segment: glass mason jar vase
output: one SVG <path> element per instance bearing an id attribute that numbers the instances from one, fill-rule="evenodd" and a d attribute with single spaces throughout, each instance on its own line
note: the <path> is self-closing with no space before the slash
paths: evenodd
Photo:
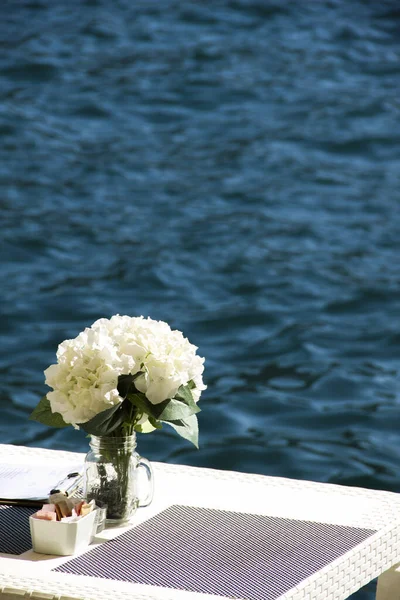
<path id="1" fill-rule="evenodd" d="M 103 436 L 103 437 L 91 436 L 90 449 L 85 459 L 85 496 L 88 501 L 94 499 L 97 506 L 107 509 L 106 524 L 111 525 L 118 525 L 128 521 L 133 517 L 138 506 L 146 506 L 151 503 L 153 496 L 153 472 L 149 461 L 139 456 L 136 450 L 136 434 L 124 437 Z M 144 470 L 147 477 L 147 494 L 143 499 L 143 489 L 139 490 L 139 476 L 140 470 Z"/>

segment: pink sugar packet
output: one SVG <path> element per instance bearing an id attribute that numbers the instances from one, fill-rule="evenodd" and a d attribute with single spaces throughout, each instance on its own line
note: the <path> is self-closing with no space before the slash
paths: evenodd
<path id="1" fill-rule="evenodd" d="M 34 518 L 42 520 L 55 521 L 57 520 L 57 516 L 55 512 L 50 511 L 46 510 L 40 510 L 31 516 L 35 517 Z"/>
<path id="2" fill-rule="evenodd" d="M 56 512 L 55 505 L 56 504 L 44 504 L 42 507 L 41 511 L 50 512 Z"/>

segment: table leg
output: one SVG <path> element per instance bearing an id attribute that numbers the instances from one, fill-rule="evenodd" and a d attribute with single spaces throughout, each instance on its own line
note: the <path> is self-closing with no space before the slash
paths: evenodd
<path id="1" fill-rule="evenodd" d="M 379 576 L 377 585 L 376 600 L 400 600 L 400 563 L 399 563 L 388 570 Z"/>

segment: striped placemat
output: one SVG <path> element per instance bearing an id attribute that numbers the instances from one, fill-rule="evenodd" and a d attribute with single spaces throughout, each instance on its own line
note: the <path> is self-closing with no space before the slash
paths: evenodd
<path id="1" fill-rule="evenodd" d="M 193 507 L 173 505 L 161 513 L 121 535 L 59 566 L 55 571 L 164 587 L 252 600 L 275 600 L 287 591 L 376 532 L 366 529 Z"/>
<path id="2" fill-rule="evenodd" d="M 39 508 L 11 505 L 0 505 L 0 553 L 4 553 L 18 555 L 28 550 L 32 547 L 30 532 L 29 516 L 36 512 Z"/>

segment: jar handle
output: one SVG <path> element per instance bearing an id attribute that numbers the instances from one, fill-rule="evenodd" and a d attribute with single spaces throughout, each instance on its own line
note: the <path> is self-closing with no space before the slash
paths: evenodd
<path id="1" fill-rule="evenodd" d="M 145 471 L 147 476 L 148 484 L 148 492 L 147 496 L 143 499 L 139 499 L 138 507 L 146 507 L 152 502 L 154 493 L 154 476 L 152 467 L 150 462 L 146 458 L 140 457 L 138 468 L 142 467 Z"/>

